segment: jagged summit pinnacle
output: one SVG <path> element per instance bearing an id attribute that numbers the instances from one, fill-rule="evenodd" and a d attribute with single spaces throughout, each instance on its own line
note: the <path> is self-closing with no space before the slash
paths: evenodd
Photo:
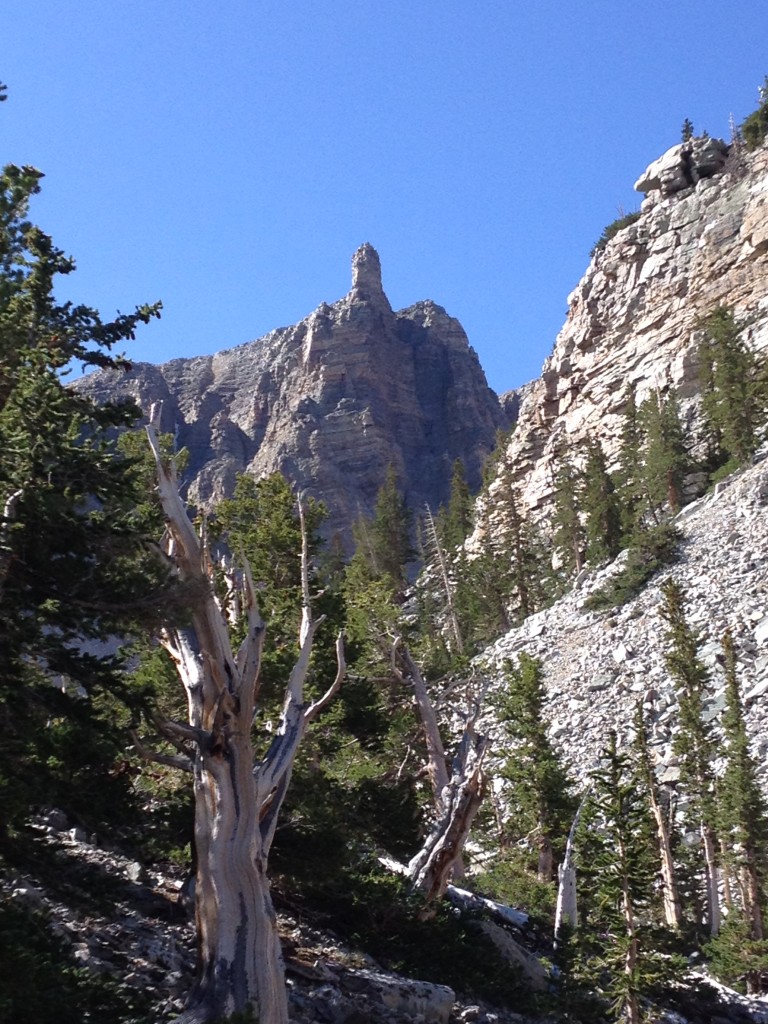
<path id="1" fill-rule="evenodd" d="M 366 242 L 357 249 L 352 258 L 352 293 L 355 298 L 362 299 L 369 299 L 383 296 L 380 259 L 378 253 L 372 245 Z"/>

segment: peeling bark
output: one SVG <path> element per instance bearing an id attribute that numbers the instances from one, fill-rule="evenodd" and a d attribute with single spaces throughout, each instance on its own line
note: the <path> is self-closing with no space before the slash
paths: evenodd
<path id="1" fill-rule="evenodd" d="M 570 828 L 563 860 L 559 867 L 559 881 L 556 904 L 554 932 L 555 940 L 559 938 L 564 924 L 575 929 L 578 925 L 576 873 L 574 859 L 575 837 L 582 812 L 591 792 L 587 790 L 582 799 Z"/>
<path id="2" fill-rule="evenodd" d="M 429 774 L 432 784 L 436 813 L 436 819 L 423 845 L 408 865 L 408 873 L 415 887 L 423 891 L 428 903 L 443 896 L 451 878 L 463 875 L 462 853 L 473 822 L 484 796 L 485 782 L 483 763 L 488 743 L 487 737 L 476 732 L 475 726 L 479 711 L 479 701 L 468 715 L 463 734 L 449 776 L 444 746 L 441 738 L 436 714 L 420 669 L 405 646 L 397 639 L 393 649 L 393 669 L 399 680 L 412 686 L 427 746 Z M 402 669 L 397 665 L 398 658 L 402 663 Z"/>
<path id="3" fill-rule="evenodd" d="M 234 591 L 247 623 L 246 635 L 236 655 L 231 648 L 228 611 L 217 598 L 210 581 L 211 563 L 206 544 L 189 521 L 171 469 L 164 463 L 153 428 L 147 428 L 157 467 L 160 499 L 167 519 L 166 551 L 182 580 L 195 584 L 190 628 L 165 630 L 161 640 L 174 661 L 187 696 L 189 723 L 165 722 L 164 730 L 191 745 L 194 755 L 195 835 L 197 858 L 196 887 L 196 923 L 198 939 L 198 977 L 181 1023 L 194 1024 L 252 1009 L 262 1024 L 289 1024 L 283 961 L 267 874 L 268 856 L 279 812 L 288 787 L 295 755 L 308 724 L 336 694 L 345 672 L 342 639 L 337 640 L 338 674 L 323 698 L 309 706 L 302 695 L 317 622 L 310 615 L 306 532 L 301 511 L 303 541 L 301 554 L 303 605 L 299 655 L 290 677 L 277 734 L 262 761 L 255 760 L 251 738 L 265 630 L 247 565 Z"/>

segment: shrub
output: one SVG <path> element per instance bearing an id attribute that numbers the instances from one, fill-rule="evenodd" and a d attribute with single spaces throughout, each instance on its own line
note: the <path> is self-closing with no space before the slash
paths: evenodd
<path id="1" fill-rule="evenodd" d="M 619 232 L 637 221 L 641 216 L 640 211 L 635 211 L 621 216 L 606 226 L 598 240 L 590 251 L 590 257 L 592 257 L 598 252 L 604 249 L 609 241 Z"/>
<path id="2" fill-rule="evenodd" d="M 643 532 L 634 544 L 629 548 L 626 563 L 621 572 L 600 589 L 587 598 L 584 607 L 589 610 L 603 610 L 620 606 L 637 596 L 658 569 L 675 561 L 677 553 L 678 531 L 668 522 Z"/>
<path id="3" fill-rule="evenodd" d="M 768 75 L 759 90 L 760 102 L 758 108 L 745 119 L 741 126 L 741 133 L 747 149 L 751 151 L 757 149 L 762 143 L 768 134 Z"/>

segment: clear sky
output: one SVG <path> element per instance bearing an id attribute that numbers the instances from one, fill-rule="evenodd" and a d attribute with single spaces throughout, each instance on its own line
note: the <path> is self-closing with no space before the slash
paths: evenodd
<path id="1" fill-rule="evenodd" d="M 739 121 L 754 109 L 768 68 L 768 3 L 758 0 L 433 0 L 4 0 L 0 17 L 0 79 L 9 86 L 9 100 L 0 107 L 1 161 L 36 165 L 47 174 L 32 217 L 79 263 L 66 285 L 66 296 L 98 307 L 107 316 L 159 298 L 164 304 L 163 322 L 144 328 L 127 355 L 156 362 L 228 348 L 296 321 L 349 291 L 351 253 L 367 240 L 380 252 L 385 290 L 396 309 L 429 297 L 461 320 L 495 390 L 504 391 L 537 375 L 565 318 L 566 298 L 587 267 L 589 251 L 607 223 L 640 205 L 631 185 L 649 163 L 679 140 L 682 121 L 729 139 L 729 114 Z"/>

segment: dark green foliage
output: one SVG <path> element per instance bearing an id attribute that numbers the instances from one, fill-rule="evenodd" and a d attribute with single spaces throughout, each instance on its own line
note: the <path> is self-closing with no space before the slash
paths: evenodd
<path id="1" fill-rule="evenodd" d="M 666 512 L 677 513 L 682 506 L 682 493 L 683 479 L 689 465 L 684 435 L 676 399 L 674 395 L 663 396 L 660 392 L 655 392 L 640 406 L 639 419 L 645 435 L 645 442 L 642 450 L 644 491 L 647 502 L 647 510 L 653 521 L 658 522 L 660 516 Z"/>
<path id="2" fill-rule="evenodd" d="M 138 325 L 159 314 L 159 307 L 145 306 L 105 324 L 94 309 L 58 300 L 54 291 L 59 276 L 71 274 L 75 266 L 28 217 L 29 200 L 39 191 L 40 173 L 33 168 L 9 166 L 0 174 L 0 510 L 0 716 L 5 740 L 0 758 L 1 798 L 13 800 L 2 818 L 6 829 L 30 802 L 45 801 L 67 789 L 75 774 L 87 791 L 87 777 L 100 773 L 109 781 L 117 747 L 111 714 L 100 701 L 109 693 L 131 703 L 130 688 L 119 680 L 119 658 L 89 654 L 81 641 L 96 642 L 153 624 L 175 609 L 166 570 L 153 551 L 157 521 L 148 511 L 141 461 L 120 449 L 114 430 L 132 423 L 138 411 L 131 405 L 98 406 L 63 385 L 68 366 L 75 361 L 88 368 L 123 365 L 111 349 L 132 338 Z M 26 757 L 41 762 L 37 773 L 19 770 Z"/>
<path id="3" fill-rule="evenodd" d="M 555 479 L 554 506 L 552 518 L 553 534 L 552 542 L 554 551 L 559 556 L 562 574 L 567 578 L 583 569 L 586 537 L 582 520 L 582 502 L 583 478 L 568 456 L 561 456 L 558 460 L 558 467 Z"/>
<path id="4" fill-rule="evenodd" d="M 598 565 L 615 557 L 620 550 L 622 537 L 620 504 L 614 483 L 608 472 L 605 456 L 601 444 L 590 438 L 586 445 L 586 456 L 583 473 L 582 505 L 585 516 L 586 558 L 592 565 Z"/>
<path id="5" fill-rule="evenodd" d="M 472 530 L 473 499 L 466 481 L 463 463 L 458 459 L 454 462 L 449 500 L 447 508 L 441 509 L 436 522 L 438 535 L 444 548 L 450 552 L 462 544 Z"/>
<path id="6" fill-rule="evenodd" d="M 488 867 L 479 874 L 473 874 L 472 883 L 473 890 L 502 904 L 522 910 L 550 929 L 554 924 L 554 911 L 557 893 L 555 882 L 541 882 L 531 867 L 530 851 L 512 846 L 495 851 Z"/>
<path id="7" fill-rule="evenodd" d="M 467 651 L 474 653 L 510 628 L 513 621 L 509 609 L 512 599 L 509 561 L 503 538 L 485 532 L 480 543 L 480 552 L 470 559 L 462 550 L 454 561 L 454 572 L 456 580 L 456 608 Z"/>
<path id="8" fill-rule="evenodd" d="M 500 549 L 496 555 L 497 565 L 501 567 L 509 564 L 508 585 L 517 615 L 517 620 L 521 621 L 544 605 L 552 588 L 547 551 L 533 523 L 523 512 L 518 492 L 512 482 L 509 467 L 505 465 L 499 476 L 499 485 L 495 494 L 496 508 L 505 528 L 502 534 Z"/>
<path id="9" fill-rule="evenodd" d="M 717 894 L 717 866 L 715 862 L 716 840 L 715 831 L 717 818 L 714 768 L 717 752 L 711 725 L 706 722 L 703 713 L 709 679 L 708 673 L 698 654 L 699 638 L 686 619 L 684 595 L 679 583 L 669 579 L 662 587 L 663 601 L 660 614 L 667 624 L 665 662 L 676 689 L 678 704 L 678 730 L 673 741 L 673 751 L 679 757 L 680 778 L 688 799 L 686 818 L 691 831 L 697 831 L 701 834 L 706 888 L 706 906 L 710 930 L 714 935 L 719 917 L 719 904 Z"/>
<path id="10" fill-rule="evenodd" d="M 679 534 L 672 524 L 665 523 L 643 531 L 637 535 L 635 542 L 626 553 L 626 560 L 621 570 L 599 590 L 590 595 L 584 603 L 585 609 L 597 611 L 620 606 L 635 598 L 659 569 L 671 564 L 677 559 L 678 553 Z"/>
<path id="11" fill-rule="evenodd" d="M 394 468 L 390 463 L 384 482 L 379 490 L 373 519 L 361 518 L 353 527 L 356 544 L 356 553 L 364 559 L 371 578 L 388 580 L 394 588 L 397 595 L 402 598 L 407 582 L 407 567 L 415 556 L 411 542 L 412 516 L 399 489 Z"/>
<path id="12" fill-rule="evenodd" d="M 720 834 L 732 849 L 738 852 L 731 866 L 737 870 L 750 859 L 759 860 L 760 873 L 764 874 L 764 860 L 768 838 L 768 825 L 765 802 L 757 776 L 757 764 L 750 753 L 748 737 L 740 698 L 732 634 L 728 631 L 722 639 L 726 686 L 726 708 L 722 718 L 725 747 L 726 766 L 718 787 Z"/>
<path id="13" fill-rule="evenodd" d="M 759 90 L 759 107 L 747 117 L 741 126 L 741 134 L 744 140 L 747 150 L 755 150 L 761 145 L 768 134 L 768 76 Z"/>
<path id="14" fill-rule="evenodd" d="M 686 619 L 684 594 L 679 584 L 670 579 L 662 586 L 663 602 L 660 613 L 667 624 L 665 662 L 669 673 L 676 687 L 679 707 L 679 730 L 674 741 L 673 749 L 680 759 L 681 779 L 685 785 L 691 802 L 691 813 L 694 818 L 714 824 L 715 813 L 714 796 L 714 765 L 716 750 L 711 728 L 704 722 L 703 711 L 709 680 L 708 671 L 698 656 L 699 638 Z"/>
<path id="15" fill-rule="evenodd" d="M 636 211 L 627 214 L 623 214 L 604 228 L 598 240 L 592 248 L 590 252 L 590 258 L 595 256 L 596 253 L 603 250 L 611 239 L 623 229 L 638 221 L 641 215 L 640 211 Z"/>
<path id="16" fill-rule="evenodd" d="M 640 1021 L 640 1000 L 654 993 L 681 965 L 662 954 L 654 924 L 657 914 L 655 883 L 657 864 L 653 827 L 642 785 L 628 756 L 618 752 L 615 733 L 611 732 L 603 754 L 601 767 L 593 775 L 591 792 L 580 823 L 578 835 L 579 905 L 580 921 L 578 933 L 580 953 L 576 974 L 605 998 L 612 1020 Z"/>
<path id="17" fill-rule="evenodd" d="M 702 405 L 713 465 L 727 472 L 747 462 L 757 447 L 759 428 L 765 423 L 767 398 L 764 383 L 760 377 L 757 357 L 744 343 L 743 334 L 748 325 L 747 321 L 739 321 L 730 307 L 718 306 L 698 324 L 705 334 L 699 348 Z"/>
<path id="18" fill-rule="evenodd" d="M 739 691 L 732 635 L 727 631 L 722 641 L 726 680 L 726 708 L 722 720 L 725 745 L 726 766 L 717 791 L 718 831 L 724 851 L 724 870 L 730 875 L 731 891 L 739 894 L 728 917 L 727 926 L 707 949 L 713 960 L 713 969 L 719 978 L 728 984 L 737 984 L 743 978 L 750 993 L 764 990 L 763 977 L 768 970 L 768 942 L 764 938 L 766 905 L 764 888 L 768 831 L 765 802 L 757 777 L 757 764 L 751 756 Z"/>
<path id="19" fill-rule="evenodd" d="M 53 935 L 46 915 L 6 901 L 0 903 L 0 1019 L 18 1024 L 126 1024 L 141 1018 L 149 1011 L 149 1002 L 140 990 L 121 985 L 107 974 L 95 974 L 80 966 L 73 960 L 71 947 Z"/>
<path id="20" fill-rule="evenodd" d="M 246 474 L 238 477 L 233 497 L 217 504 L 212 530 L 223 538 L 236 559 L 242 557 L 248 561 L 259 597 L 260 610 L 266 622 L 268 642 L 265 646 L 260 674 L 264 697 L 282 693 L 296 657 L 301 616 L 301 532 L 297 500 L 288 481 L 279 472 L 258 480 Z M 322 598 L 313 602 L 314 615 L 326 614 L 330 622 L 318 635 L 313 653 L 313 664 L 319 668 L 324 678 L 333 677 L 335 634 L 342 626 L 344 611 L 340 597 L 323 571 L 322 543 L 319 536 L 319 529 L 327 514 L 324 506 L 310 498 L 304 508 L 311 566 L 311 586 L 314 593 L 323 592 Z"/>
<path id="21" fill-rule="evenodd" d="M 685 118 L 681 131 L 681 142 L 684 144 L 690 141 L 694 135 L 694 127 L 689 118 Z"/>
<path id="22" fill-rule="evenodd" d="M 310 884 L 304 894 L 305 905 L 315 912 L 325 915 L 325 923 L 344 939 L 364 949 L 386 968 L 408 976 L 450 986 L 464 998 L 475 997 L 525 1010 L 529 998 L 524 985 L 509 964 L 503 961 L 493 945 L 479 930 L 472 918 L 455 914 L 443 903 L 430 908 L 429 920 L 422 919 L 423 904 L 419 895 L 412 892 L 405 880 L 385 873 L 376 863 L 364 863 L 334 886 L 317 890 Z"/>
<path id="23" fill-rule="evenodd" d="M 551 881 L 553 868 L 562 855 L 569 826 L 576 809 L 576 802 L 572 794 L 572 786 L 561 760 L 550 741 L 543 709 L 545 693 L 540 662 L 521 652 L 516 666 L 511 663 L 505 665 L 506 688 L 496 698 L 496 712 L 509 752 L 499 771 L 499 776 L 505 783 L 503 796 L 506 812 L 503 826 L 507 842 L 516 843 L 526 839 L 535 855 L 535 868 L 542 883 Z"/>
<path id="24" fill-rule="evenodd" d="M 756 994 L 765 990 L 764 980 L 768 975 L 768 941 L 764 939 L 754 939 L 749 922 L 743 914 L 735 913 L 728 916 L 718 935 L 706 944 L 705 951 L 709 961 L 709 969 L 718 980 L 742 993 Z"/>
<path id="25" fill-rule="evenodd" d="M 644 498 L 643 458 L 642 454 L 644 438 L 634 393 L 630 388 L 626 396 L 619 454 L 619 464 L 616 482 L 620 509 L 622 536 L 622 545 L 629 546 L 642 525 Z"/>

